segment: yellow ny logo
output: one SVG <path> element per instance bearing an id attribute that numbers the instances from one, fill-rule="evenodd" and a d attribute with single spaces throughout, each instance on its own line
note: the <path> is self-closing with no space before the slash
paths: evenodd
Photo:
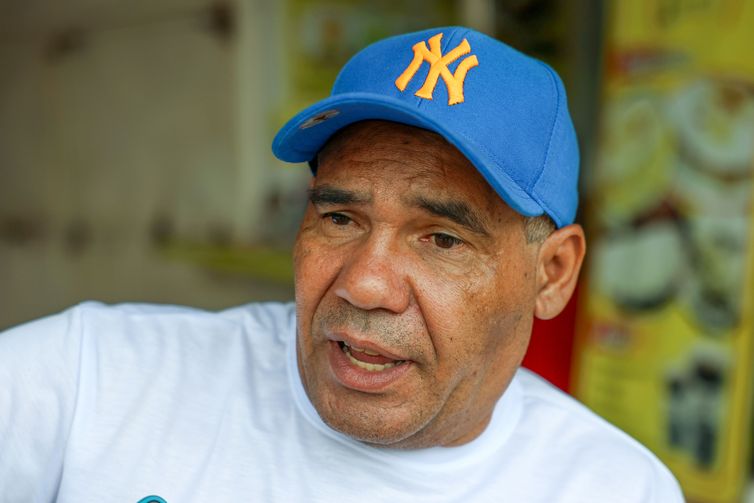
<path id="1" fill-rule="evenodd" d="M 477 57 L 472 55 L 463 59 L 457 67 L 455 73 L 450 72 L 448 65 L 461 57 L 471 52 L 471 48 L 465 37 L 460 44 L 443 56 L 440 45 L 443 34 L 439 33 L 429 39 L 429 49 L 424 41 L 418 43 L 413 46 L 414 56 L 412 61 L 401 75 L 396 79 L 395 84 L 400 91 L 404 91 L 424 61 L 430 64 L 429 72 L 422 87 L 414 95 L 431 100 L 439 77 L 442 77 L 448 90 L 448 106 L 464 102 L 463 87 L 465 78 L 468 71 L 478 65 Z"/>

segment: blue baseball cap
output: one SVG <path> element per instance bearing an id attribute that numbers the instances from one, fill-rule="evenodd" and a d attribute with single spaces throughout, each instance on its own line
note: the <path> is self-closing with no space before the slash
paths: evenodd
<path id="1" fill-rule="evenodd" d="M 330 96 L 303 110 L 282 127 L 272 143 L 273 154 L 283 161 L 316 163 L 317 154 L 335 133 L 350 124 L 364 120 L 386 120 L 423 128 L 437 133 L 461 151 L 507 204 L 524 216 L 549 215 L 559 228 L 573 222 L 578 204 L 579 153 L 575 131 L 568 110 L 563 83 L 552 68 L 486 35 L 464 27 L 444 27 L 397 36 L 376 42 L 357 53 L 342 69 L 335 82 Z"/>

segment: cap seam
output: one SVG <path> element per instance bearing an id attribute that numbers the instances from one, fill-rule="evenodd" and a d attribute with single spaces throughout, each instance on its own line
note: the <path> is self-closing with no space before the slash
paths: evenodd
<path id="1" fill-rule="evenodd" d="M 425 103 L 427 100 L 416 95 L 416 90 L 412 92 L 410 88 L 412 86 L 408 86 L 402 93 L 406 92 L 410 93 L 417 109 L 421 109 L 424 108 Z M 423 42 L 426 42 L 426 39 L 422 39 Z"/>
<path id="2" fill-rule="evenodd" d="M 541 179 L 544 173 L 548 163 L 556 127 L 560 114 L 561 102 L 562 104 L 561 94 L 551 68 L 547 65 L 541 62 L 537 61 L 546 71 L 554 88 L 556 97 L 556 105 L 555 112 L 547 145 L 547 147 L 540 172 L 528 188 L 527 192 L 531 194 L 531 193 Z"/>
<path id="3" fill-rule="evenodd" d="M 542 201 L 541 198 L 533 196 L 532 193 L 528 195 L 545 211 L 543 212 L 549 215 L 555 222 L 557 227 L 560 228 L 566 224 L 566 220 L 559 212 L 552 210 L 550 206 Z"/>
<path id="4" fill-rule="evenodd" d="M 482 151 L 499 166 L 503 169 L 502 173 L 512 181 L 523 191 L 531 198 L 530 190 L 526 186 L 519 178 L 512 176 L 507 167 L 507 164 L 501 161 L 499 157 L 483 145 L 475 141 L 464 134 L 460 134 L 456 133 L 456 135 L 463 138 L 466 142 L 475 146 L 475 148 Z"/>

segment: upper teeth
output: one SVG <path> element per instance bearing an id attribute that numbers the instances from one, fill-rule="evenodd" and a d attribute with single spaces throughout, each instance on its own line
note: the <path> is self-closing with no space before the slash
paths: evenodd
<path id="1" fill-rule="evenodd" d="M 349 345 L 346 342 L 346 345 L 350 350 L 359 352 L 364 353 L 371 356 L 379 356 L 379 353 L 374 352 L 367 349 L 364 349 L 356 347 Z"/>
<path id="2" fill-rule="evenodd" d="M 394 366 L 400 362 L 393 363 L 375 364 L 361 361 L 353 357 L 349 352 L 345 352 L 351 362 L 359 367 L 364 369 L 368 371 L 380 371 L 388 369 Z"/>
<path id="3" fill-rule="evenodd" d="M 343 342 L 343 350 L 349 359 L 349 361 L 359 367 L 369 371 L 382 371 L 404 363 L 404 360 L 397 360 L 383 364 L 370 363 L 361 361 L 355 358 L 351 354 L 351 350 L 358 352 L 364 353 L 368 355 L 375 356 L 380 354 L 363 349 L 350 346 L 347 343 Z"/>

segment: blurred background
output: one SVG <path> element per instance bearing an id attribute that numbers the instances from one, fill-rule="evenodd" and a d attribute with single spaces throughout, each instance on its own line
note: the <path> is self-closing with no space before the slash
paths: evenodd
<path id="1" fill-rule="evenodd" d="M 754 503 L 752 448 L 754 381 L 754 269 L 752 182 L 754 145 L 754 0 L 450 0 L 402 2 L 390 0 L 67 0 L 0 0 L 0 330 L 88 299 L 171 303 L 216 309 L 256 300 L 285 300 L 293 298 L 290 247 L 304 207 L 308 168 L 280 164 L 269 152 L 274 132 L 296 111 L 327 94 L 338 69 L 357 49 L 384 36 L 446 24 L 469 24 L 551 64 L 564 78 L 582 149 L 582 222 L 590 243 L 589 259 L 575 299 L 558 319 L 537 325 L 526 364 L 652 448 L 675 471 L 691 503 Z"/>

